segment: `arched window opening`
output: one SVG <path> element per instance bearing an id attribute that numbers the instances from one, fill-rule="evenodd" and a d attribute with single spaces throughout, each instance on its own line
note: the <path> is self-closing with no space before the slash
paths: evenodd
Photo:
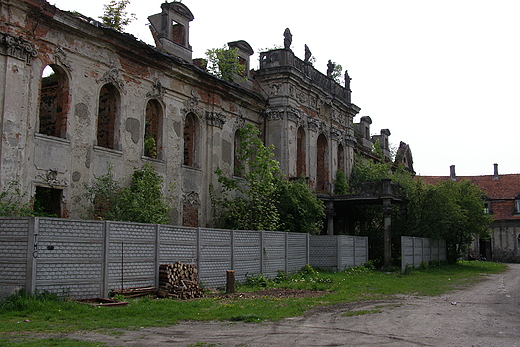
<path id="1" fill-rule="evenodd" d="M 183 164 L 187 166 L 195 166 L 196 164 L 195 155 L 196 157 L 197 129 L 197 122 L 195 116 L 192 114 L 188 114 L 185 121 L 184 128 L 184 135 L 183 133 L 184 141 L 184 157 Z"/>
<path id="2" fill-rule="evenodd" d="M 233 175 L 238 177 L 242 177 L 243 175 L 243 165 L 241 159 L 240 161 L 240 156 L 239 151 L 241 143 L 241 138 L 238 129 L 235 133 L 234 140 L 234 149 L 233 156 L 234 154 L 233 169 Z"/>
<path id="3" fill-rule="evenodd" d="M 338 170 L 345 172 L 345 162 L 344 153 L 344 149 L 342 144 L 339 144 L 338 147 Z"/>
<path id="4" fill-rule="evenodd" d="M 119 109 L 119 95 L 117 90 L 112 84 L 106 84 L 100 89 L 97 128 L 97 145 L 103 147 L 111 149 L 117 149 L 117 130 L 116 128 Z"/>
<path id="5" fill-rule="evenodd" d="M 296 175 L 297 177 L 306 176 L 306 158 L 305 141 L 306 137 L 304 129 L 301 127 L 299 127 L 297 133 L 297 145 L 296 168 Z"/>
<path id="6" fill-rule="evenodd" d="M 144 145 L 144 155 L 151 158 L 158 159 L 162 159 L 162 147 L 163 149 L 162 140 L 162 108 L 160 104 L 157 100 L 151 100 L 147 102 L 146 111 L 145 122 Z"/>
<path id="7" fill-rule="evenodd" d="M 328 145 L 326 137 L 322 134 L 318 136 L 317 145 L 317 190 L 324 193 L 328 192 L 329 184 L 328 151 Z"/>
<path id="8" fill-rule="evenodd" d="M 39 133 L 56 137 L 65 138 L 67 129 L 67 116 L 69 99 L 68 82 L 66 75 L 60 68 L 54 65 L 47 65 L 44 69 L 42 75 L 40 90 L 39 119 Z"/>

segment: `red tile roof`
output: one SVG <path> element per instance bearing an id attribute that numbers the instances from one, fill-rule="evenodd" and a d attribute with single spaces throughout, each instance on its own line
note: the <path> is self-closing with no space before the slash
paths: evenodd
<path id="1" fill-rule="evenodd" d="M 520 197 L 520 174 L 509 174 L 505 175 L 499 175 L 495 180 L 493 175 L 475 176 L 457 176 L 456 180 L 468 180 L 482 189 L 485 193 L 487 198 L 490 199 L 492 204 L 491 209 L 493 214 L 494 220 L 501 220 L 520 219 L 520 214 L 515 214 L 515 199 Z M 415 176 L 425 182 L 425 183 L 434 184 L 438 182 L 449 180 L 450 176 Z"/>

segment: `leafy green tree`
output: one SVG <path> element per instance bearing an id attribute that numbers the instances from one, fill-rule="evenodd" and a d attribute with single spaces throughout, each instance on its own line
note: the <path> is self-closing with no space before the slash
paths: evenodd
<path id="1" fill-rule="evenodd" d="M 408 197 L 409 201 L 405 225 L 408 233 L 413 236 L 420 236 L 446 240 L 447 246 L 447 260 L 451 263 L 455 262 L 461 257 L 467 246 L 474 238 L 489 238 L 489 229 L 492 218 L 483 211 L 483 198 L 484 194 L 481 189 L 467 180 L 457 181 L 442 181 L 436 185 L 429 185 L 418 181 L 413 189 L 408 189 Z"/>
<path id="2" fill-rule="evenodd" d="M 103 15 L 99 17 L 102 21 L 103 24 L 118 31 L 122 32 L 125 26 L 126 26 L 136 19 L 136 15 L 133 13 L 129 14 L 125 11 L 126 7 L 130 4 L 130 0 L 111 0 L 109 4 L 104 5 L 104 11 Z"/>
<path id="3" fill-rule="evenodd" d="M 282 180 L 279 184 L 279 193 L 278 210 L 280 214 L 281 227 L 280 230 L 294 232 L 302 232 L 312 234 L 319 234 L 323 227 L 323 222 L 326 216 L 324 211 L 325 207 L 322 201 L 316 198 L 310 189 L 305 179 L 301 178 L 294 181 Z"/>
<path id="4" fill-rule="evenodd" d="M 314 196 L 305 181 L 301 180 L 291 182 L 284 180 L 280 172 L 279 163 L 274 159 L 273 146 L 266 147 L 258 136 L 260 131 L 250 124 L 239 130 L 240 142 L 237 150 L 239 162 L 241 166 L 237 171 L 241 173 L 241 178 L 228 178 L 220 168 L 215 171 L 222 186 L 222 192 L 218 197 L 213 189 L 211 189 L 214 215 L 219 225 L 226 228 L 249 230 L 278 230 L 317 233 L 321 230 L 323 218 L 325 217 L 323 203 Z"/>
<path id="5" fill-rule="evenodd" d="M 338 170 L 336 173 L 336 179 L 334 185 L 334 191 L 333 191 L 335 195 L 343 195 L 348 193 L 350 188 L 345 174 L 342 170 Z"/>
<path id="6" fill-rule="evenodd" d="M 18 182 L 12 180 L 0 193 L 0 216 L 7 217 L 19 217 L 34 216 L 34 211 L 30 208 L 29 203 L 24 203 L 23 201 L 24 193 L 22 193 Z"/>
<path id="7" fill-rule="evenodd" d="M 333 66 L 334 66 L 333 69 L 331 76 L 335 82 L 341 84 L 343 83 L 342 78 L 344 77 L 342 73 L 342 65 L 338 64 L 337 64 L 334 62 L 332 62 Z"/>
<path id="8" fill-rule="evenodd" d="M 215 214 L 218 207 L 223 211 L 219 214 L 220 224 L 227 228 L 250 230 L 278 230 L 280 223 L 280 215 L 276 206 L 278 199 L 277 183 L 281 179 L 279 165 L 274 158 L 272 146 L 266 147 L 258 136 L 260 132 L 253 125 L 249 124 L 238 131 L 241 140 L 237 150 L 239 162 L 245 167 L 240 169 L 242 179 L 227 178 L 219 167 L 215 172 L 219 176 L 218 180 L 222 187 L 222 195 L 217 198 L 213 193 L 213 202 Z"/>
<path id="9" fill-rule="evenodd" d="M 218 77 L 227 81 L 232 81 L 235 75 L 243 76 L 245 72 L 245 65 L 239 63 L 238 48 L 230 48 L 225 46 L 221 48 L 208 49 L 206 52 L 207 62 L 207 68 L 210 73 Z"/>
<path id="10" fill-rule="evenodd" d="M 149 164 L 145 164 L 142 168 L 135 170 L 132 176 L 132 181 L 129 187 L 122 187 L 121 182 L 114 179 L 113 170 L 110 164 L 107 173 L 94 179 L 91 185 L 85 187 L 87 191 L 86 196 L 92 204 L 92 213 L 95 218 L 105 220 L 123 221 L 158 224 L 166 224 L 170 221 L 171 208 L 162 195 L 162 177 L 156 173 Z"/>
<path id="11" fill-rule="evenodd" d="M 142 168 L 135 170 L 132 176 L 132 181 L 130 186 L 122 190 L 119 204 L 122 205 L 120 219 L 134 222 L 160 224 L 167 224 L 170 220 L 171 207 L 166 202 L 162 195 L 162 186 L 163 180 L 149 164 L 145 164 Z"/>

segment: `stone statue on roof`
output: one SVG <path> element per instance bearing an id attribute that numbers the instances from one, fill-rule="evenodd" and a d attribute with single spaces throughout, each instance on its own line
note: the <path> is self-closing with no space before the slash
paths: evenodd
<path id="1" fill-rule="evenodd" d="M 308 62 L 309 62 L 310 58 L 311 58 L 312 54 L 308 46 L 305 43 L 305 60 L 303 61 Z"/>
<path id="2" fill-rule="evenodd" d="M 330 60 L 328 60 L 327 67 L 327 77 L 331 78 L 335 67 L 335 64 Z"/>
<path id="3" fill-rule="evenodd" d="M 286 28 L 284 32 L 284 49 L 290 49 L 290 47 L 292 43 L 292 35 L 289 28 Z"/>

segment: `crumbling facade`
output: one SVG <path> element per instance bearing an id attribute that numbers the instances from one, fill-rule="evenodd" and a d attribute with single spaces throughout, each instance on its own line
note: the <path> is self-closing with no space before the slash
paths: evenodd
<path id="1" fill-rule="evenodd" d="M 345 85 L 338 84 L 332 77 L 330 66 L 326 76 L 314 68 L 307 53 L 303 61 L 290 50 L 291 34 L 286 30 L 284 48 L 260 53 L 260 69 L 252 72 L 249 60 L 254 51 L 246 41 L 229 42 L 229 46 L 238 49 L 239 62 L 246 67 L 244 75 L 230 83 L 209 74 L 197 59 L 193 59 L 188 26 L 195 17 L 182 2 L 163 3 L 159 13 L 149 17 L 150 27 L 157 46 L 152 47 L 127 34 L 105 27 L 93 19 L 60 10 L 43 0 L 0 0 L 0 72 L 0 111 L 2 134 L 0 149 L 0 188 L 14 181 L 19 182 L 28 202 L 45 197 L 48 211 L 60 217 L 80 218 L 85 216 L 85 186 L 112 167 L 115 177 L 128 180 L 135 169 L 149 163 L 164 179 L 165 194 L 173 198 L 172 224 L 191 226 L 211 226 L 210 184 L 218 185 L 214 172 L 218 166 L 231 176 L 233 172 L 237 130 L 247 123 L 257 125 L 267 145 L 273 144 L 283 173 L 288 177 L 307 176 L 314 191 L 325 193 L 331 191 L 337 169 L 350 174 L 355 148 L 372 147 L 373 140 L 358 142 L 353 119 L 361 109 L 351 102 L 350 77 L 345 75 Z M 390 132 L 385 128 L 379 137 L 387 143 Z M 411 151 L 407 157 L 411 164 Z"/>

